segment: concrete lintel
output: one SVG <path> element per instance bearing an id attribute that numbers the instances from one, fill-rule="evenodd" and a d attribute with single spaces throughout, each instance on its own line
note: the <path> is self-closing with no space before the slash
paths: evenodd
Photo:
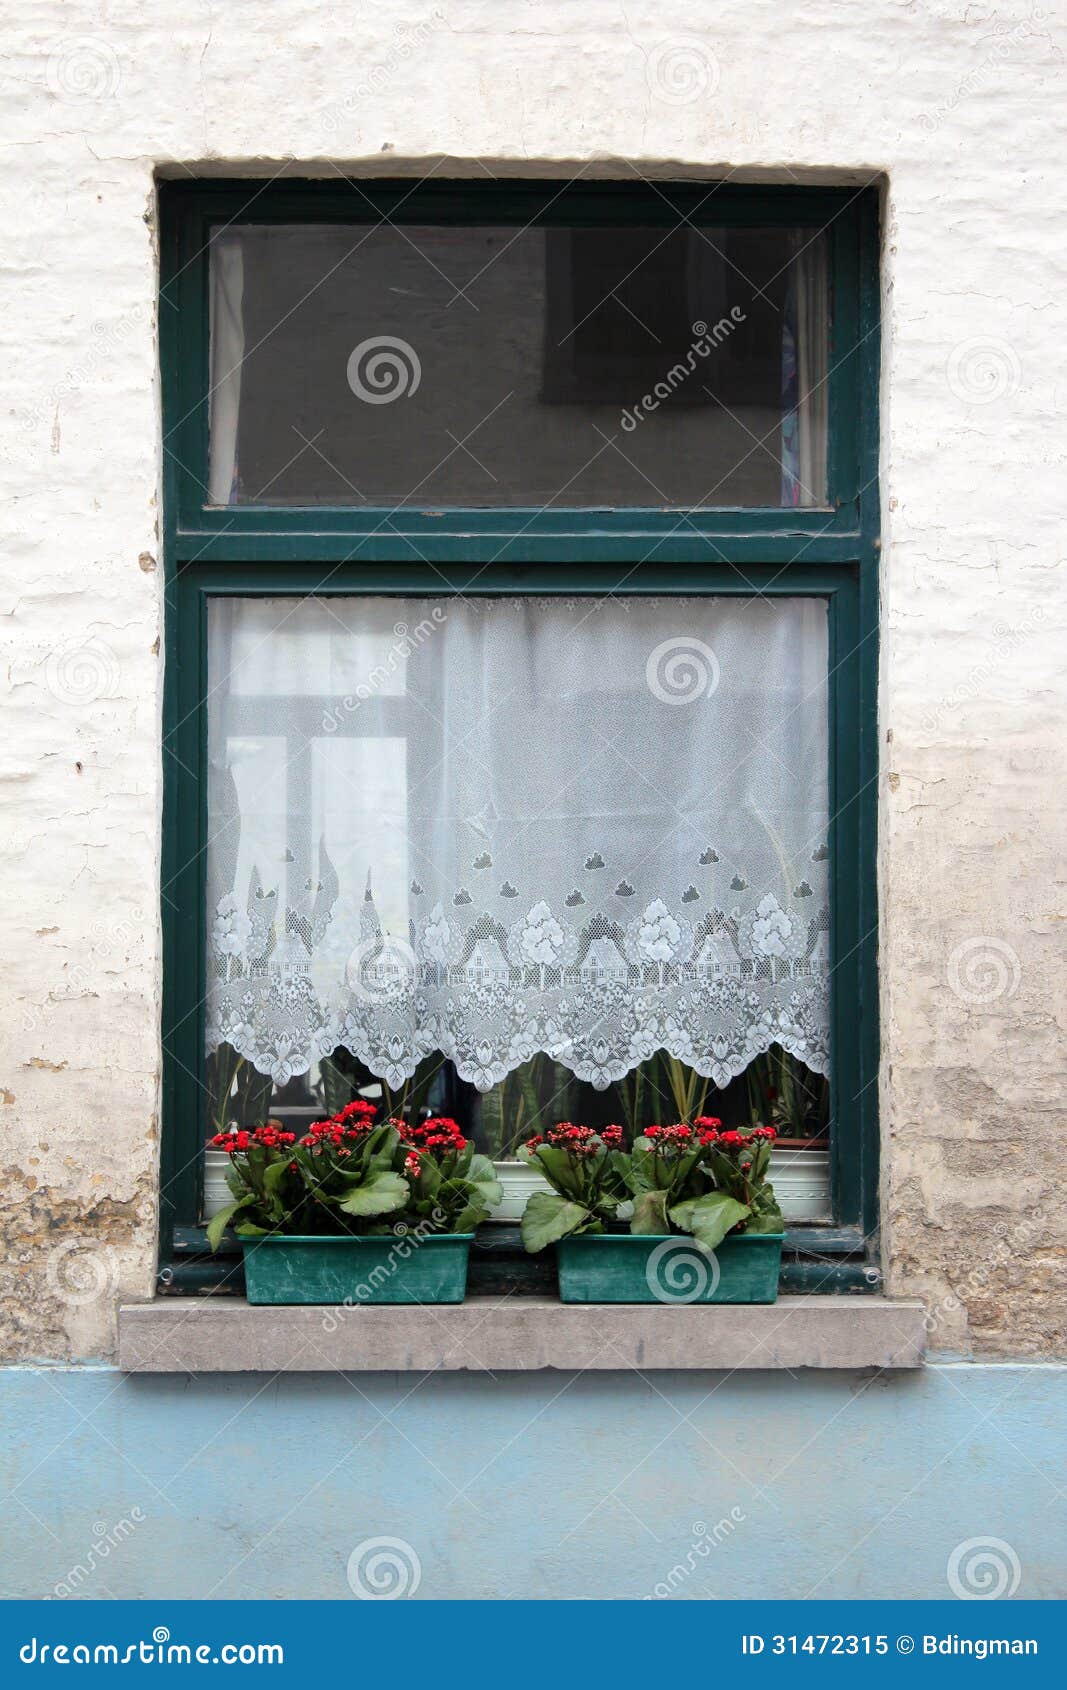
<path id="1" fill-rule="evenodd" d="M 840 1296 L 785 1296 L 773 1305 L 569 1305 L 543 1298 L 477 1298 L 447 1306 L 254 1307 L 241 1300 L 219 1297 L 195 1299 L 164 1298 L 119 1309 L 119 1366 L 129 1372 L 438 1371 L 626 1370 L 819 1368 L 823 1369 L 912 1368 L 922 1365 L 925 1345 L 924 1306 L 920 1301 L 892 1301 L 873 1295 Z"/>

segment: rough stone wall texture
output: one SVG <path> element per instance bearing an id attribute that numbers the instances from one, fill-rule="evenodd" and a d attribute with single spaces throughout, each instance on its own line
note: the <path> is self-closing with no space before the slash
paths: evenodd
<path id="1" fill-rule="evenodd" d="M 1063 130 L 1065 6 L 937 0 L 731 0 L 704 10 L 675 1 L 375 0 L 329 9 L 318 0 L 195 0 L 179 10 L 155 0 L 30 0 L 11 13 L 2 85 L 2 362 L 4 373 L 2 556 L 4 906 L 0 1354 L 69 1357 L 112 1354 L 115 1296 L 143 1298 L 153 1287 L 159 1067 L 160 570 L 153 176 L 156 169 L 250 173 L 291 161 L 314 172 L 628 174 L 632 171 L 847 181 L 885 173 L 883 494 L 885 515 L 881 829 L 884 1201 L 889 1289 L 930 1295 L 936 1343 L 965 1352 L 1045 1355 L 1064 1351 L 1063 1093 L 1064 597 L 1063 564 L 1067 176 Z"/>

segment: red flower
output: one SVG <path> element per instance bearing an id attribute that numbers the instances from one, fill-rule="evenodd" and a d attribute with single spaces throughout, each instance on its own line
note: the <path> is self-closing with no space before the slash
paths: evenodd
<path id="1" fill-rule="evenodd" d="M 254 1128 L 240 1128 L 233 1131 L 214 1135 L 209 1142 L 213 1147 L 225 1149 L 230 1155 L 247 1151 L 255 1145 L 270 1150 L 296 1143 L 296 1135 L 285 1131 L 277 1121 L 268 1121 L 264 1125 Z"/>
<path id="2" fill-rule="evenodd" d="M 467 1141 L 460 1127 L 453 1119 L 445 1117 L 432 1117 L 420 1122 L 410 1123 L 397 1120 L 391 1123 L 397 1127 L 404 1142 L 412 1145 L 421 1152 L 439 1151 L 445 1154 L 461 1152 L 466 1146 Z"/>
<path id="3" fill-rule="evenodd" d="M 413 1151 L 407 1154 L 404 1163 L 404 1171 L 410 1178 L 417 1178 L 421 1171 L 421 1165 L 418 1154 Z"/>
<path id="4" fill-rule="evenodd" d="M 363 1100 L 356 1100 L 334 1116 L 311 1124 L 306 1135 L 300 1141 L 303 1145 L 317 1151 L 331 1147 L 338 1149 L 344 1142 L 353 1143 L 366 1137 L 374 1128 L 374 1107 Z"/>
<path id="5" fill-rule="evenodd" d="M 341 1109 L 333 1118 L 336 1122 L 349 1122 L 355 1117 L 361 1117 L 369 1122 L 377 1113 L 376 1106 L 364 1099 L 355 1099 Z"/>
<path id="6" fill-rule="evenodd" d="M 598 1150 L 597 1136 L 590 1127 L 565 1121 L 558 1123 L 547 1131 L 546 1139 L 549 1145 L 567 1150 L 571 1155 L 582 1158 L 593 1156 Z"/>
<path id="7" fill-rule="evenodd" d="M 693 1138 L 693 1130 L 687 1123 L 677 1123 L 669 1126 L 654 1125 L 645 1130 L 643 1136 L 652 1141 L 655 1146 L 680 1147 L 687 1145 Z"/>
<path id="8" fill-rule="evenodd" d="M 622 1126 L 617 1124 L 610 1124 L 601 1129 L 600 1136 L 604 1144 L 611 1148 L 615 1148 L 621 1145 L 623 1136 Z"/>

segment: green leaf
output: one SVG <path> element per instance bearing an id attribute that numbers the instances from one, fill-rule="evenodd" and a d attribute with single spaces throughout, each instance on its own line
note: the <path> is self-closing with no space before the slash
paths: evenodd
<path id="1" fill-rule="evenodd" d="M 572 1233 L 589 1218 L 590 1211 L 583 1206 L 555 1193 L 536 1192 L 529 1195 L 521 1223 L 521 1233 L 524 1246 L 528 1252 L 535 1253 L 545 1248 L 548 1244 Z"/>
<path id="2" fill-rule="evenodd" d="M 566 1150 L 557 1146 L 541 1145 L 537 1150 L 533 1161 L 540 1164 L 541 1170 L 557 1191 L 571 1198 L 578 1198 L 580 1194 L 580 1181 L 571 1159 Z"/>
<path id="3" fill-rule="evenodd" d="M 453 1233 L 462 1233 L 473 1232 L 488 1216 L 489 1210 L 484 1204 L 474 1203 L 461 1210 L 459 1214 L 449 1219 L 447 1230 Z"/>
<path id="4" fill-rule="evenodd" d="M 268 1166 L 265 1172 L 263 1181 L 265 1193 L 276 1195 L 289 1170 L 289 1157 Z"/>
<path id="5" fill-rule="evenodd" d="M 631 1232 L 640 1235 L 666 1235 L 670 1230 L 667 1220 L 667 1192 L 660 1190 L 647 1190 L 642 1192 L 635 1198 L 633 1214 L 631 1221 Z"/>
<path id="6" fill-rule="evenodd" d="M 630 1160 L 629 1176 L 631 1188 L 635 1193 L 657 1189 L 652 1142 L 640 1137 L 634 1144 Z"/>
<path id="7" fill-rule="evenodd" d="M 691 1233 L 701 1245 L 710 1250 L 714 1250 L 738 1222 L 748 1217 L 751 1211 L 748 1206 L 721 1192 L 713 1192 L 675 1206 L 670 1212 L 671 1221 L 683 1231 Z"/>
<path id="8" fill-rule="evenodd" d="M 248 1193 L 248 1185 L 238 1168 L 231 1163 L 226 1171 L 225 1178 L 227 1186 L 235 1198 L 241 1198 Z"/>
<path id="9" fill-rule="evenodd" d="M 420 1194 L 426 1197 L 434 1197 L 442 1184 L 442 1174 L 430 1155 L 426 1155 L 421 1159 L 418 1180 L 418 1187 Z"/>
<path id="10" fill-rule="evenodd" d="M 251 1198 L 247 1195 L 213 1215 L 208 1222 L 206 1230 L 207 1239 L 212 1251 L 217 1251 L 224 1231 L 235 1215 L 248 1206 Z"/>
<path id="11" fill-rule="evenodd" d="M 370 1216 L 393 1212 L 404 1206 L 408 1199 L 409 1191 L 407 1181 L 402 1175 L 389 1171 L 379 1171 L 372 1174 L 365 1183 L 353 1189 L 341 1199 L 339 1206 L 344 1212 L 357 1216 Z"/>
<path id="12" fill-rule="evenodd" d="M 356 1152 L 361 1168 L 368 1169 L 375 1166 L 388 1167 L 400 1142 L 399 1131 L 384 1121 L 374 1128 L 361 1143 L 356 1146 Z"/>
<path id="13" fill-rule="evenodd" d="M 737 1165 L 725 1152 L 709 1147 L 707 1154 L 707 1163 L 716 1183 L 721 1186 L 736 1185 L 741 1177 Z"/>
<path id="14" fill-rule="evenodd" d="M 767 1205 L 759 1205 L 754 1211 L 746 1226 L 746 1232 L 752 1234 L 775 1234 L 784 1231 L 784 1217 L 774 1201 Z"/>
<path id="15" fill-rule="evenodd" d="M 490 1210 L 502 1201 L 503 1193 L 501 1183 L 495 1179 L 468 1181 L 468 1190 L 473 1201 L 476 1198 Z"/>
<path id="16" fill-rule="evenodd" d="M 474 1180 L 467 1187 L 467 1203 L 478 1203 L 485 1211 L 485 1217 L 489 1218 L 489 1214 L 504 1197 L 504 1191 L 498 1180 Z"/>

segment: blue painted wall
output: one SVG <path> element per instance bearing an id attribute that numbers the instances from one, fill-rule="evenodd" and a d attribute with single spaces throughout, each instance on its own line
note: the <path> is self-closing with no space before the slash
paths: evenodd
<path id="1" fill-rule="evenodd" d="M 411 1550 L 387 1551 L 419 1567 L 418 1597 L 636 1597 L 668 1593 L 677 1600 L 732 1596 L 947 1597 L 950 1553 L 965 1539 L 994 1536 L 1010 1545 L 1020 1564 L 1019 1597 L 1061 1598 L 1067 1590 L 1063 1430 L 1067 1367 L 948 1364 L 894 1377 L 808 1373 L 531 1375 L 126 1377 L 109 1369 L 12 1369 L 0 1373 L 0 1595 L 36 1597 L 349 1597 L 347 1566 L 355 1546 L 380 1536 L 401 1539 Z"/>

